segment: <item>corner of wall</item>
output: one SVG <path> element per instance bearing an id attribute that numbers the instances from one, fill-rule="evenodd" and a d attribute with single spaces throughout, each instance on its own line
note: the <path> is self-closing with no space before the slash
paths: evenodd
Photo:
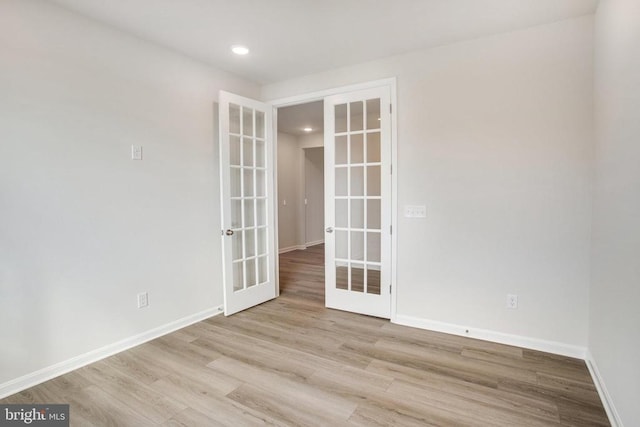
<path id="1" fill-rule="evenodd" d="M 586 364 L 602 402 L 602 403 L 612 427 L 622 427 L 624 426 L 606 386 L 603 378 L 599 370 L 596 362 L 590 350 L 587 348 Z"/>

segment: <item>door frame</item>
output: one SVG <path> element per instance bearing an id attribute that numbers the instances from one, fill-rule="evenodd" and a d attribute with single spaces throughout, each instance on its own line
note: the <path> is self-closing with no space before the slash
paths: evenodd
<path id="1" fill-rule="evenodd" d="M 388 87 L 390 91 L 391 115 L 391 165 L 392 169 L 391 180 L 391 225 L 392 229 L 391 238 L 391 296 L 390 321 L 396 323 L 397 295 L 397 221 L 398 203 L 397 196 L 398 192 L 397 179 L 397 103 L 397 79 L 394 77 L 343 86 L 276 99 L 264 101 L 274 107 L 273 119 L 274 123 L 274 154 L 277 160 L 277 108 L 302 104 L 322 100 L 328 96 L 335 95 L 377 87 Z M 279 295 L 279 264 L 276 264 L 277 271 L 276 294 Z M 277 161 L 275 161 L 274 172 L 276 179 L 276 198 L 277 196 Z M 278 221 L 275 220 L 275 237 L 278 237 Z M 277 219 L 278 204 L 275 203 L 275 218 Z"/>

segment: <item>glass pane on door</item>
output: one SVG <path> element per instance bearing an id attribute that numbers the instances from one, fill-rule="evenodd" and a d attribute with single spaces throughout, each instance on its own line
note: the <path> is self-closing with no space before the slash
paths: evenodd
<path id="1" fill-rule="evenodd" d="M 349 104 L 349 117 L 350 121 L 349 126 L 349 132 L 359 131 L 363 130 L 363 101 L 357 101 Z"/>
<path id="2" fill-rule="evenodd" d="M 359 164 L 364 162 L 364 134 L 356 134 L 351 137 L 351 142 L 350 146 L 351 150 L 350 156 L 350 164 Z"/>
<path id="3" fill-rule="evenodd" d="M 233 263 L 233 287 L 234 291 L 238 291 L 244 289 L 244 278 L 243 263 L 241 260 Z"/>
<path id="4" fill-rule="evenodd" d="M 335 125 L 333 167 L 334 174 L 335 244 L 335 287 L 340 290 L 380 295 L 381 241 L 381 144 L 380 99 L 369 99 L 365 101 L 359 101 L 335 105 Z"/>
<path id="5" fill-rule="evenodd" d="M 364 292 L 365 283 L 366 283 L 365 279 L 365 275 L 364 264 L 358 263 L 351 263 L 351 291 L 360 292 Z"/>
<path id="6" fill-rule="evenodd" d="M 236 166 L 241 166 L 241 145 L 239 136 L 231 135 L 230 138 L 230 145 L 229 149 L 230 159 L 230 164 Z"/>
<path id="7" fill-rule="evenodd" d="M 366 101 L 366 126 L 367 130 L 378 129 L 380 128 L 381 121 L 380 110 L 380 99 L 370 99 Z"/>
<path id="8" fill-rule="evenodd" d="M 335 105 L 335 133 L 341 133 L 347 131 L 347 104 Z"/>
<path id="9" fill-rule="evenodd" d="M 367 288 L 366 292 L 369 294 L 380 295 L 380 266 L 369 264 L 368 263 L 366 272 L 367 278 Z"/>
<path id="10" fill-rule="evenodd" d="M 258 258 L 258 283 L 264 283 L 268 281 L 268 273 L 267 275 L 268 269 L 267 258 L 268 257 L 265 256 Z"/>
<path id="11" fill-rule="evenodd" d="M 267 162 L 266 126 L 265 113 L 248 107 L 229 104 L 229 138 L 230 170 L 231 222 L 234 233 L 232 237 L 233 273 L 233 292 L 239 292 L 268 281 L 270 276 L 268 246 L 269 237 L 267 203 L 267 173 L 270 166 Z"/>
<path id="12" fill-rule="evenodd" d="M 253 258 L 246 261 L 245 262 L 246 266 L 245 264 L 246 272 L 245 270 L 246 278 L 246 284 L 247 288 L 254 286 L 257 284 L 256 270 L 256 260 Z"/>

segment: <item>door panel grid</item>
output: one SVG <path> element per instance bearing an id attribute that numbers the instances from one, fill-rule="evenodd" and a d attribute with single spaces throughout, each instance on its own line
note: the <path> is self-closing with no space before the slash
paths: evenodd
<path id="1" fill-rule="evenodd" d="M 375 220 L 369 225 L 369 206 L 373 209 L 380 208 L 368 202 L 380 199 L 380 122 L 378 116 L 365 120 L 370 114 L 367 110 L 372 110 L 375 115 L 379 115 L 380 107 L 379 98 L 335 105 L 336 134 L 335 139 L 335 203 L 336 245 L 341 249 L 336 254 L 336 288 L 350 291 L 380 294 L 379 275 L 371 272 L 380 268 L 380 225 Z M 341 123 L 346 122 L 346 126 Z"/>
<path id="2" fill-rule="evenodd" d="M 233 213 L 232 230 L 239 237 L 235 239 L 237 247 L 233 261 L 237 265 L 234 270 L 242 273 L 242 279 L 234 281 L 234 291 L 241 291 L 269 280 L 268 261 L 266 241 L 268 237 L 267 222 L 267 211 L 263 207 L 266 200 L 265 193 L 266 181 L 265 176 L 264 153 L 265 147 L 264 132 L 256 132 L 256 124 L 264 125 L 264 113 L 249 108 L 231 104 L 229 109 L 230 115 L 230 129 L 241 130 L 237 135 L 230 131 L 231 152 L 230 160 L 231 171 L 238 169 L 239 173 L 232 173 L 232 179 L 241 179 L 233 188 L 231 201 Z M 241 147 L 234 147 L 241 142 Z M 237 221 L 237 215 L 241 220 Z"/>
<path id="3" fill-rule="evenodd" d="M 388 281 L 390 265 L 390 236 L 383 233 L 390 221 L 390 200 L 390 177 L 382 175 L 383 167 L 390 165 L 390 116 L 381 116 L 382 106 L 388 107 L 390 95 L 387 88 L 378 88 L 325 98 L 325 175 L 327 180 L 326 203 L 327 232 L 326 239 L 327 264 L 326 268 L 327 280 L 326 290 L 327 306 L 387 317 L 390 312 L 390 295 L 381 291 L 389 289 Z"/>
<path id="4" fill-rule="evenodd" d="M 273 179 L 273 155 L 271 106 L 221 91 L 220 96 L 220 132 L 223 239 L 225 286 L 225 314 L 231 314 L 276 296 L 275 271 L 274 217 L 271 213 L 275 211 L 273 199 L 274 190 Z"/>

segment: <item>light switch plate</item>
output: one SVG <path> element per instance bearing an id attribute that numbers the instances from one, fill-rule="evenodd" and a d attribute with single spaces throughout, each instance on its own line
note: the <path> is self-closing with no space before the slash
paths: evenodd
<path id="1" fill-rule="evenodd" d="M 131 156 L 132 160 L 142 160 L 142 146 L 140 145 L 132 145 L 131 148 Z"/>
<path id="2" fill-rule="evenodd" d="M 404 209 L 404 216 L 408 218 L 425 218 L 426 216 L 426 206 L 422 205 L 406 205 Z"/>

